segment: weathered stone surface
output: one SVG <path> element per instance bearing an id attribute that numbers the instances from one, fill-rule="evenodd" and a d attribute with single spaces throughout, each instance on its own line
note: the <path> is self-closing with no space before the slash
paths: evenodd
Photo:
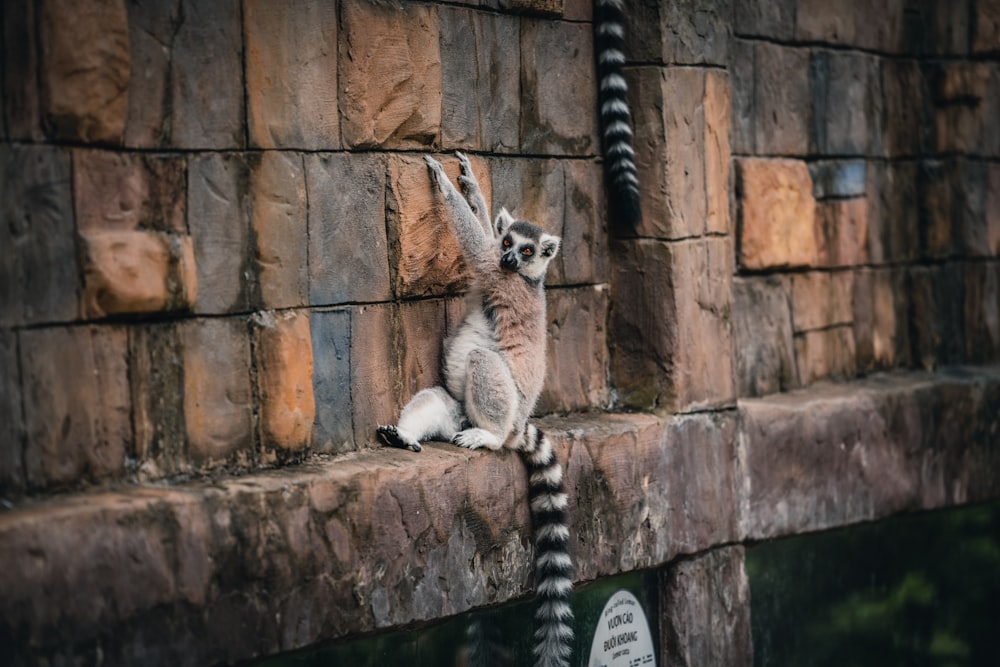
<path id="1" fill-rule="evenodd" d="M 4 87 L 0 108 L 4 111 L 7 135 L 13 140 L 40 141 L 43 137 L 40 126 L 38 78 L 38 66 L 40 51 L 36 26 L 38 9 L 35 2 L 4 2 L 0 8 L 0 23 L 3 33 L 2 52 L 4 56 L 2 66 L 2 76 Z"/>
<path id="2" fill-rule="evenodd" d="M 606 327 L 608 307 L 608 291 L 605 285 L 567 289 L 550 289 L 547 293 L 548 310 L 547 365 L 546 381 L 536 411 L 541 414 L 605 407 L 609 402 L 608 379 L 608 346 Z"/>
<path id="3" fill-rule="evenodd" d="M 758 269 L 815 265 L 820 257 L 822 239 L 816 225 L 816 203 L 812 195 L 813 187 L 805 162 L 793 160 L 770 160 L 747 158 L 736 161 L 737 196 L 740 221 L 739 263 L 743 268 Z"/>
<path id="4" fill-rule="evenodd" d="M 746 155 L 755 153 L 755 127 L 756 123 L 755 102 L 756 69 L 755 64 L 756 42 L 742 39 L 733 39 L 730 51 L 730 59 L 728 70 L 731 82 L 731 126 L 730 137 L 732 152 L 738 155 Z"/>
<path id="5" fill-rule="evenodd" d="M 309 207 L 309 300 L 312 305 L 326 305 L 349 302 L 386 300 L 391 296 L 385 218 L 386 167 L 384 158 L 377 155 L 317 154 L 304 157 Z"/>
<path id="6" fill-rule="evenodd" d="M 400 399 L 402 381 L 399 363 L 399 335 L 402 329 L 398 325 L 399 312 L 396 304 L 378 304 L 353 308 L 351 312 L 350 349 L 350 383 L 352 404 L 350 414 L 354 431 L 353 448 L 362 448 L 376 443 L 375 430 L 378 425 L 394 423 L 402 406 Z"/>
<path id="7" fill-rule="evenodd" d="M 522 151 L 527 153 L 585 155 L 594 154 L 599 148 L 596 114 L 581 111 L 596 108 L 596 89 L 594 85 L 592 27 L 587 24 L 559 21 L 522 21 L 520 30 L 521 84 L 520 142 Z M 569 114 L 567 110 L 582 110 Z"/>
<path id="8" fill-rule="evenodd" d="M 250 177 L 250 227 L 254 244 L 254 259 L 261 305 L 266 308 L 296 307 L 308 304 L 309 278 L 306 177 L 302 159 L 299 154 L 265 150 L 254 164 Z M 313 204 L 323 211 L 326 202 L 318 197 Z"/>
<path id="9" fill-rule="evenodd" d="M 313 388 L 313 359 L 309 311 L 287 311 L 276 313 L 266 311 L 253 316 L 253 350 L 256 376 L 261 454 L 263 461 L 280 460 L 283 454 L 302 450 L 310 443 L 316 412 Z"/>
<path id="10" fill-rule="evenodd" d="M 827 267 L 848 267 L 868 264 L 868 205 L 866 199 L 862 197 L 827 200 L 816 203 L 816 219 L 822 239 L 820 256 L 816 265 Z"/>
<path id="11" fill-rule="evenodd" d="M 186 201 L 186 162 L 183 157 L 127 153 L 85 149 L 73 151 L 73 180 L 75 211 L 78 229 L 83 232 L 110 230 L 130 230 L 145 229 L 186 233 L 185 209 Z"/>
<path id="12" fill-rule="evenodd" d="M 747 463 L 746 498 L 742 507 L 741 534 L 744 538 L 761 539 L 864 521 L 908 510 L 926 509 L 994 497 L 1000 490 L 993 471 L 998 464 L 992 429 L 998 428 L 996 407 L 1000 394 L 995 370 L 957 369 L 949 374 L 899 373 L 841 385 L 824 384 L 786 394 L 740 401 L 741 459 Z"/>
<path id="13" fill-rule="evenodd" d="M 809 130 L 814 118 L 810 95 L 809 64 L 809 50 L 759 41 L 754 48 L 754 147 L 757 155 L 791 156 L 803 156 L 809 153 Z"/>
<path id="14" fill-rule="evenodd" d="M 974 33 L 972 37 L 972 52 L 977 53 L 997 53 L 1000 49 L 1000 3 L 995 0 L 978 0 L 974 4 L 975 14 L 973 18 Z"/>
<path id="15" fill-rule="evenodd" d="M 155 479 L 192 470 L 193 466 L 187 455 L 187 436 L 184 411 L 184 362 L 178 324 L 170 322 L 129 328 L 129 379 L 133 413 L 134 451 L 140 479 Z"/>
<path id="16" fill-rule="evenodd" d="M 251 145 L 263 148 L 337 149 L 340 145 L 337 82 L 337 3 L 316 1 L 286 5 L 254 0 L 244 4 L 243 15 L 246 42 L 247 118 Z"/>
<path id="17" fill-rule="evenodd" d="M 416 296 L 457 291 L 465 287 L 467 279 L 460 249 L 449 229 L 442 202 L 431 187 L 427 166 L 422 157 L 401 155 L 389 157 L 387 194 L 388 230 L 390 249 L 389 264 L 394 270 L 395 293 L 399 296 Z M 481 158 L 470 158 L 488 208 L 492 209 L 491 200 L 490 178 L 486 171 L 486 164 Z M 453 183 L 457 183 L 459 164 L 457 158 L 441 156 L 446 173 Z"/>
<path id="18" fill-rule="evenodd" d="M 882 141 L 881 125 L 882 111 L 881 106 L 882 94 L 880 88 L 881 81 L 876 59 L 866 54 L 836 51 L 813 51 L 810 63 L 811 87 L 813 98 L 814 112 L 810 151 L 830 155 L 854 156 L 881 153 Z"/>
<path id="19" fill-rule="evenodd" d="M 410 5 L 403 7 L 370 3 L 359 0 L 346 0 L 341 5 L 341 32 L 339 41 L 338 70 L 340 93 L 341 130 L 344 146 L 348 148 L 376 147 L 419 148 L 435 144 L 440 138 L 442 85 L 439 40 L 438 7 Z"/>
<path id="20" fill-rule="evenodd" d="M 733 22 L 733 32 L 738 35 L 747 35 L 761 37 L 768 37 L 783 41 L 789 41 L 794 38 L 796 23 L 795 13 L 796 9 L 796 0 L 733 0 L 734 17 Z"/>
<path id="21" fill-rule="evenodd" d="M 84 326 L 69 328 L 62 327 L 39 329 L 20 336 L 20 360 L 24 391 L 23 395 L 26 433 L 24 464 L 28 485 L 35 488 L 69 486 L 85 481 L 95 481 L 122 476 L 132 435 L 130 419 L 131 408 L 127 372 L 127 342 L 125 329 L 119 327 Z"/>
<path id="22" fill-rule="evenodd" d="M 793 274 L 790 278 L 791 289 L 792 317 L 795 332 L 824 328 L 852 322 L 852 302 L 854 273 L 850 271 L 837 271 L 833 272 L 813 272 Z"/>
<path id="23" fill-rule="evenodd" d="M 818 42 L 826 42 L 836 44 L 852 44 L 855 36 L 855 29 L 854 12 L 845 9 L 845 4 L 836 4 L 826 3 L 821 0 L 797 0 L 797 5 L 795 9 L 795 38 L 799 41 Z"/>
<path id="24" fill-rule="evenodd" d="M 563 12 L 566 0 L 483 0 L 489 3 L 498 2 L 499 7 L 520 12 L 556 16 Z"/>
<path id="25" fill-rule="evenodd" d="M 908 324 L 908 305 L 906 276 L 904 272 L 893 269 L 861 269 L 855 273 L 853 289 L 853 318 L 855 347 L 859 372 L 887 369 L 908 364 L 910 359 L 910 346 Z"/>
<path id="26" fill-rule="evenodd" d="M 842 10 L 845 14 L 853 14 L 854 26 L 853 44 L 863 49 L 883 52 L 900 53 L 905 49 L 905 32 L 906 12 L 913 3 L 908 0 L 886 0 L 874 5 L 862 0 L 855 0 Z"/>
<path id="27" fill-rule="evenodd" d="M 400 384 L 399 403 L 398 410 L 410 400 L 414 394 L 425 388 L 442 384 L 440 375 L 442 343 L 446 333 L 447 317 L 445 300 L 439 299 L 402 302 L 399 307 L 398 330 L 394 331 L 393 350 L 398 358 L 399 377 L 393 379 Z M 362 440 L 371 434 L 361 434 Z M 395 422 L 396 416 L 391 421 Z"/>
<path id="28" fill-rule="evenodd" d="M 919 198 L 919 239 L 920 255 L 925 258 L 934 259 L 941 259 L 951 256 L 956 245 L 955 230 L 952 219 L 956 194 L 952 184 L 951 173 L 954 168 L 954 161 L 928 160 L 920 163 L 917 178 L 917 190 Z"/>
<path id="29" fill-rule="evenodd" d="M 733 283 L 733 343 L 737 389 L 740 397 L 759 396 L 798 387 L 799 383 L 792 337 L 792 324 L 789 297 L 782 281 L 774 277 L 734 278 Z"/>
<path id="30" fill-rule="evenodd" d="M 80 240 L 84 285 L 82 299 L 82 315 L 88 318 L 98 318 L 114 314 L 147 313 L 190 309 L 197 300 L 198 289 L 194 250 L 191 237 L 137 230 L 133 231 L 105 231 L 82 234 Z"/>
<path id="31" fill-rule="evenodd" d="M 932 91 L 934 107 L 933 112 L 934 140 L 933 147 L 939 152 L 956 152 L 995 156 L 1000 154 L 1000 137 L 996 131 L 996 119 L 1000 114 L 1000 71 L 996 63 L 960 61 L 942 65 L 933 78 Z"/>
<path id="32" fill-rule="evenodd" d="M 124 0 L 106 0 L 83 4 L 65 0 L 45 0 L 38 3 L 39 40 L 42 45 L 39 72 L 41 121 L 48 136 L 56 139 L 89 142 L 118 143 L 122 140 L 128 105 L 128 91 L 130 75 L 129 34 Z"/>
<path id="33" fill-rule="evenodd" d="M 631 3 L 625 12 L 627 57 L 632 61 L 690 65 L 695 64 L 725 65 L 727 61 L 733 11 L 731 0 L 719 0 L 708 2 L 701 0 L 683 0 L 679 2 L 665 3 L 652 0 Z"/>
<path id="34" fill-rule="evenodd" d="M 949 179 L 952 189 L 952 205 L 951 215 L 955 238 L 955 250 L 965 257 L 981 257 L 993 255 L 989 243 L 989 225 L 987 208 L 988 176 L 988 164 L 984 161 L 959 158 L 949 165 Z"/>
<path id="35" fill-rule="evenodd" d="M 620 398 L 625 404 L 640 407 L 679 411 L 731 404 L 735 396 L 732 360 L 731 308 L 732 254 L 731 242 L 728 238 L 711 237 L 704 239 L 671 243 L 645 241 L 612 243 L 612 254 L 610 338 L 612 342 L 612 379 Z M 683 345 L 682 341 L 698 339 L 699 345 Z M 635 270 L 636 265 L 644 268 L 640 273 Z"/>
<path id="36" fill-rule="evenodd" d="M 353 425 L 351 419 L 351 312 L 347 310 L 315 310 L 310 313 L 311 346 L 313 351 L 313 390 L 316 414 L 312 432 L 312 449 L 321 452 L 345 452 L 354 448 Z"/>
<path id="37" fill-rule="evenodd" d="M 70 158 L 63 149 L 45 146 L 0 146 L 0 217 L 4 222 L 0 227 L 0 277 L 0 322 L 7 324 L 72 321 L 77 317 L 80 272 L 74 235 L 75 231 L 72 206 Z"/>
<path id="38" fill-rule="evenodd" d="M 885 129 L 885 154 L 891 157 L 917 155 L 924 153 L 929 147 L 928 131 L 931 125 L 928 85 L 923 71 L 917 60 L 882 59 L 880 63 L 882 92 L 884 104 L 884 116 L 882 123 Z"/>
<path id="39" fill-rule="evenodd" d="M 660 599 L 665 606 L 660 621 L 661 663 L 686 667 L 705 665 L 724 665 L 750 667 L 753 663 L 749 584 L 744 565 L 744 551 L 741 545 L 713 550 L 697 557 L 670 565 L 661 576 Z"/>
<path id="40" fill-rule="evenodd" d="M 202 313 L 244 312 L 250 309 L 256 287 L 256 277 L 250 266 L 250 239 L 247 183 L 249 179 L 249 166 L 244 156 L 237 154 L 208 153 L 191 158 L 189 166 L 187 211 L 189 227 L 194 241 L 199 297 L 195 304 L 195 312 Z"/>
<path id="41" fill-rule="evenodd" d="M 843 379 L 853 377 L 857 368 L 856 349 L 852 326 L 848 324 L 825 329 L 809 331 L 795 335 L 794 340 L 796 356 L 796 364 L 802 384 L 806 385 L 822 379 Z"/>
<path id="42" fill-rule="evenodd" d="M 986 202 L 985 214 L 987 231 L 986 230 L 988 253 L 994 256 L 1000 256 L 1000 164 L 992 163 L 988 166 Z"/>
<path id="43" fill-rule="evenodd" d="M 520 109 L 520 51 L 509 47 L 519 42 L 520 22 L 514 17 L 490 14 L 464 9 L 444 7 L 440 9 L 441 25 L 442 130 L 441 141 L 444 148 L 477 148 L 497 152 L 514 152 L 519 146 Z"/>
<path id="44" fill-rule="evenodd" d="M 24 422 L 22 404 L 22 389 L 18 358 L 18 336 L 14 331 L 0 328 L 0 499 L 9 500 L 23 493 L 25 486 L 23 462 L 24 436 Z"/>
<path id="45" fill-rule="evenodd" d="M 909 321 L 912 362 L 929 370 L 943 364 L 961 363 L 963 355 L 964 327 L 963 306 L 965 301 L 963 277 L 960 264 L 950 262 L 931 266 L 914 266 L 909 269 L 908 294 L 910 298 Z"/>
<path id="46" fill-rule="evenodd" d="M 181 0 L 178 21 L 174 26 L 169 73 L 170 116 L 169 145 L 181 148 L 238 148 L 244 146 L 244 82 L 242 62 L 243 47 L 240 3 L 236 0 L 206 3 L 193 0 Z"/>
<path id="47" fill-rule="evenodd" d="M 868 165 L 867 202 L 868 239 L 867 243 L 869 263 L 877 264 L 912 261 L 920 256 L 920 201 L 917 164 L 911 162 L 891 163 L 872 162 Z"/>
<path id="48" fill-rule="evenodd" d="M 964 264 L 964 332 L 965 352 L 964 359 L 969 362 L 995 362 L 1000 360 L 1000 295 L 1000 266 L 995 262 L 985 263 L 978 262 Z"/>
<path id="49" fill-rule="evenodd" d="M 729 234 L 731 229 L 730 220 L 730 175 L 732 167 L 732 155 L 729 141 L 730 129 L 730 84 L 728 74 L 722 71 L 713 69 L 706 71 L 704 108 L 705 120 L 705 181 L 706 215 L 705 228 L 708 233 Z"/>
<path id="50" fill-rule="evenodd" d="M 252 416 L 250 374 L 251 359 L 248 326 L 244 318 L 207 318 L 186 321 L 179 328 L 183 370 L 183 408 L 188 441 L 188 455 L 195 465 L 210 467 L 225 463 L 246 467 L 253 453 Z"/>
<path id="51" fill-rule="evenodd" d="M 172 122 L 172 61 L 178 29 L 181 23 L 181 0 L 130 0 L 127 6 L 131 71 L 128 95 L 128 113 L 123 140 L 126 146 L 151 148 L 170 145 Z M 178 62 L 186 56 L 178 54 Z"/>
<path id="52" fill-rule="evenodd" d="M 867 162 L 863 160 L 820 160 L 807 164 L 813 184 L 813 194 L 815 198 L 820 199 L 835 197 L 857 197 L 866 195 L 867 177 Z"/>

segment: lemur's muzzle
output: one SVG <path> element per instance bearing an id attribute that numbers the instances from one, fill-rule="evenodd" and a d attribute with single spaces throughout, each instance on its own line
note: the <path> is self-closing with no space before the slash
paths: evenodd
<path id="1" fill-rule="evenodd" d="M 501 255 L 500 264 L 501 268 L 511 271 L 516 271 L 518 267 L 518 262 L 516 256 L 512 252 L 508 252 Z"/>

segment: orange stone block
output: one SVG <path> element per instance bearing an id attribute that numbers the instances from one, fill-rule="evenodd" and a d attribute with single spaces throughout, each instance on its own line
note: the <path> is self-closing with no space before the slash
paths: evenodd
<path id="1" fill-rule="evenodd" d="M 804 162 L 798 160 L 749 158 L 737 161 L 737 187 L 741 229 L 739 253 L 739 262 L 742 267 L 754 270 L 781 267 L 815 266 L 820 257 L 821 243 L 816 224 L 816 203 L 813 195 L 812 180 Z"/>
<path id="2" fill-rule="evenodd" d="M 281 313 L 263 312 L 254 316 L 254 354 L 256 363 L 259 400 L 259 425 L 264 459 L 276 451 L 297 451 L 306 447 L 310 442 L 315 414 L 315 401 L 313 391 L 313 359 L 310 329 L 310 317 L 307 311 L 286 311 Z"/>

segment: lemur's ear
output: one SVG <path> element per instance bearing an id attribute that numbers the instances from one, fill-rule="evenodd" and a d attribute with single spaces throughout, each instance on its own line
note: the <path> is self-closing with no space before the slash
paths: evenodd
<path id="1" fill-rule="evenodd" d="M 541 234 L 540 241 L 541 253 L 543 257 L 550 258 L 554 257 L 560 248 L 561 238 L 547 234 Z"/>
<path id="2" fill-rule="evenodd" d="M 510 225 L 514 221 L 512 217 L 506 209 L 503 206 L 495 217 L 494 226 L 496 231 L 499 236 L 503 236 Z"/>

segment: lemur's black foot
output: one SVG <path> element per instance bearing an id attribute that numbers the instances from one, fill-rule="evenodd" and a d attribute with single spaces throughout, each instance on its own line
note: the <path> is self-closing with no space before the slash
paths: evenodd
<path id="1" fill-rule="evenodd" d="M 386 425 L 377 427 L 377 433 L 386 446 L 410 450 L 416 452 L 422 451 L 422 447 L 420 443 L 400 433 L 395 425 Z"/>

